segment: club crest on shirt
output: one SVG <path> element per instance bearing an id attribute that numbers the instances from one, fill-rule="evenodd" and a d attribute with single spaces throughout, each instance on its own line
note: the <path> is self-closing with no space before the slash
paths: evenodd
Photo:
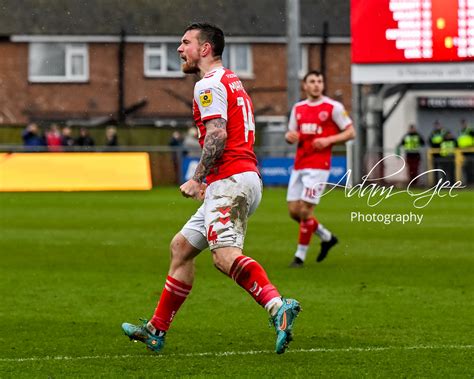
<path id="1" fill-rule="evenodd" d="M 199 92 L 199 98 L 200 102 L 203 107 L 207 107 L 211 105 L 212 103 L 212 90 L 210 89 L 204 89 Z"/>
<path id="2" fill-rule="evenodd" d="M 329 113 L 326 111 L 321 111 L 319 114 L 319 118 L 321 122 L 323 122 L 327 120 L 329 116 Z"/>

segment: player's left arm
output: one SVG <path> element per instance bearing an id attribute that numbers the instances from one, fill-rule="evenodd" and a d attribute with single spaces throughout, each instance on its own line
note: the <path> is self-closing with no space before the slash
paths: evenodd
<path id="1" fill-rule="evenodd" d="M 203 147 L 201 157 L 194 174 L 192 178 L 179 187 L 183 195 L 184 196 L 194 198 L 199 200 L 203 199 L 206 186 L 203 182 L 205 178 L 209 173 L 211 169 L 221 157 L 224 151 L 227 139 L 226 120 L 222 118 L 216 118 L 204 122 L 206 129 L 206 135 L 204 139 Z"/>
<path id="2" fill-rule="evenodd" d="M 333 145 L 342 143 L 346 142 L 355 138 L 356 134 L 351 120 L 341 103 L 337 103 L 334 107 L 332 114 L 332 119 L 338 126 L 341 131 L 337 134 L 328 137 L 318 138 L 313 141 L 313 148 L 316 150 L 320 150 Z"/>
<path id="3" fill-rule="evenodd" d="M 335 135 L 327 137 L 329 140 L 331 145 L 346 142 L 355 138 L 356 135 L 355 130 L 352 124 L 350 124 L 341 132 Z"/>

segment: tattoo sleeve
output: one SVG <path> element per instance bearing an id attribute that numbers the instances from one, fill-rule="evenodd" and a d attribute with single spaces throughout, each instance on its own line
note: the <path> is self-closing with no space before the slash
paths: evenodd
<path id="1" fill-rule="evenodd" d="M 222 155 L 225 148 L 227 137 L 226 125 L 227 123 L 225 119 L 219 118 L 217 119 L 213 119 L 205 122 L 206 130 L 206 135 L 204 141 L 201 157 L 192 179 L 198 182 L 202 182 L 215 164 Z"/>

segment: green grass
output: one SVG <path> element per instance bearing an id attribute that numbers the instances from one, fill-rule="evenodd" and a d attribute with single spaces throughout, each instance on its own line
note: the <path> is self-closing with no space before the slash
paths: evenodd
<path id="1" fill-rule="evenodd" d="M 180 197 L 176 188 L 159 188 L 151 192 L 0 194 L 0 377 L 171 377 L 175 376 L 224 377 L 473 377 L 474 313 L 473 297 L 474 277 L 474 229 L 473 216 L 474 192 L 460 191 L 457 198 L 436 198 L 424 209 L 415 211 L 408 196 L 395 197 L 374 208 L 369 208 L 363 199 L 345 198 L 344 193 L 335 191 L 324 198 L 317 210 L 318 219 L 339 236 L 340 243 L 321 265 L 313 262 L 319 247 L 313 242 L 305 269 L 287 269 L 296 245 L 297 227 L 287 216 L 284 189 L 266 189 L 260 208 L 250 220 L 245 251 L 265 267 L 271 279 L 283 294 L 300 300 L 304 309 L 296 323 L 295 338 L 288 353 L 281 356 L 274 355 L 274 333 L 267 325 L 267 316 L 244 291 L 213 267 L 209 251 L 203 252 L 197 261 L 197 276 L 191 294 L 173 323 L 163 355 L 154 355 L 122 335 L 120 325 L 152 314 L 166 275 L 169 260 L 168 243 L 197 207 L 198 203 Z M 350 222 L 351 211 L 386 213 L 416 213 L 425 215 L 421 225 Z"/>

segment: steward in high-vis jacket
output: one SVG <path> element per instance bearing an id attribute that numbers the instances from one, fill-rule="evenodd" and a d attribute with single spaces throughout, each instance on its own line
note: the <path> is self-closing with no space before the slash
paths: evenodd
<path id="1" fill-rule="evenodd" d="M 409 181 L 413 180 L 418 174 L 421 158 L 421 149 L 425 144 L 425 143 L 422 137 L 418 132 L 415 125 L 411 124 L 409 128 L 408 132 L 404 135 L 399 145 L 404 150 L 407 164 L 409 172 Z"/>

